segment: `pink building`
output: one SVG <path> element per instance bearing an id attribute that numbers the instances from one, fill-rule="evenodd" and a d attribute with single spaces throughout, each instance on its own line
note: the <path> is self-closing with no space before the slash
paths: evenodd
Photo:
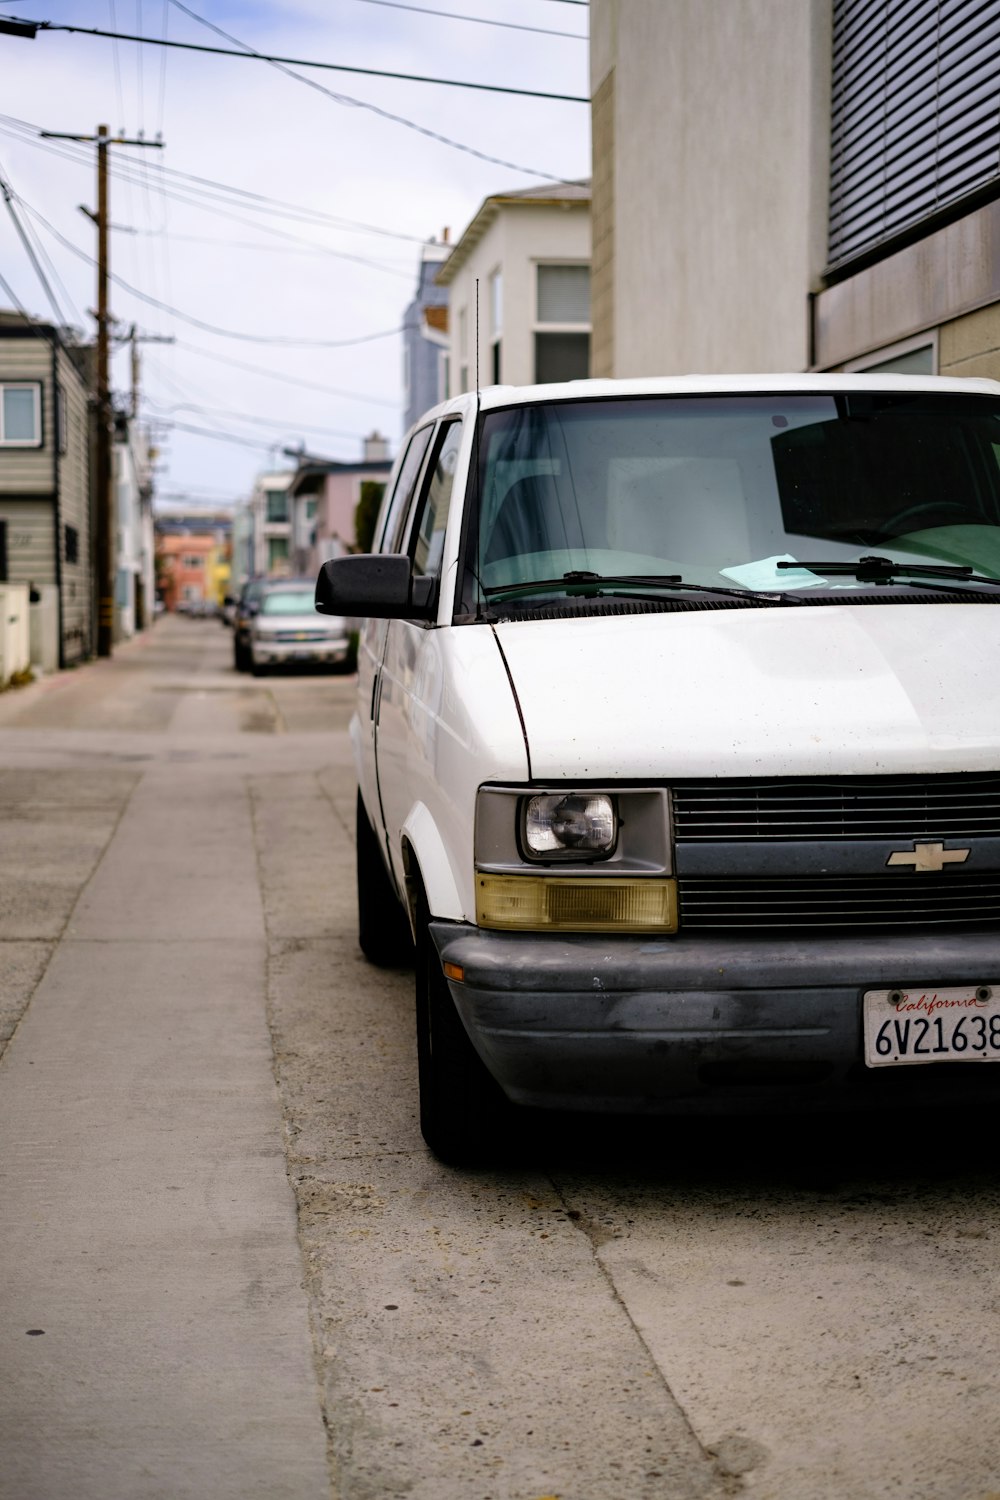
<path id="1" fill-rule="evenodd" d="M 367 479 L 384 485 L 393 467 L 387 440 L 376 432 L 364 439 L 364 457 L 357 463 L 305 459 L 296 471 L 288 490 L 290 511 L 293 571 L 304 576 L 317 572 L 325 560 L 355 549 L 355 511 L 361 497 L 361 485 Z"/>

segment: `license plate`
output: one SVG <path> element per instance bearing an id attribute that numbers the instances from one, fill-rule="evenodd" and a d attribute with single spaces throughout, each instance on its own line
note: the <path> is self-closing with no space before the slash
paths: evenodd
<path id="1" fill-rule="evenodd" d="M 864 993 L 865 1062 L 868 1067 L 895 1066 L 949 1061 L 1000 1062 L 1000 984 L 976 986 L 871 990 Z"/>

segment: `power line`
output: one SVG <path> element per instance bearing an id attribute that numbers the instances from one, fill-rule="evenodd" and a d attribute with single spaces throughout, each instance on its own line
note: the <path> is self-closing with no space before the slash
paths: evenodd
<path id="1" fill-rule="evenodd" d="M 32 245 L 23 226 L 14 206 L 14 196 L 11 187 L 0 174 L 0 190 L 17 233 L 41 284 L 56 318 L 57 325 L 64 326 L 68 321 L 63 313 Z"/>
<path id="2" fill-rule="evenodd" d="M 65 302 L 73 312 L 78 326 L 82 329 L 86 323 L 86 318 L 80 311 L 62 279 L 37 230 L 30 222 L 24 221 L 24 228 L 40 258 L 46 266 L 53 281 L 58 288 Z"/>
<path id="3" fill-rule="evenodd" d="M 62 23 L 38 22 L 39 30 L 70 33 L 135 42 L 144 46 L 156 46 L 222 56 L 249 57 L 272 64 L 310 67 L 365 76 L 468 89 L 559 102 L 590 104 L 588 97 L 476 82 L 358 67 L 318 60 L 263 53 L 251 48 L 241 51 L 99 28 L 86 28 Z M 214 30 L 219 30 L 176 0 L 170 0 L 191 17 Z"/>
<path id="4" fill-rule="evenodd" d="M 116 273 L 109 272 L 109 279 L 124 290 L 138 299 L 202 330 L 220 336 L 248 342 L 296 347 L 338 348 L 351 347 L 393 336 L 404 331 L 403 326 L 342 340 L 302 339 L 281 335 L 252 335 L 239 330 L 229 330 L 209 323 L 172 306 L 133 286 Z M 95 264 L 94 259 L 65 237 L 21 197 L 17 201 L 70 252 L 91 265 Z"/>
<path id="5" fill-rule="evenodd" d="M 262 441 L 255 441 L 237 434 L 223 433 L 216 429 L 203 428 L 192 424 L 168 421 L 161 424 L 169 430 L 175 430 L 260 451 L 270 452 L 280 445 L 281 438 L 270 442 Z"/>
<path id="6" fill-rule="evenodd" d="M 266 244 L 256 241 L 240 241 L 219 237 L 178 234 L 166 229 L 155 230 L 137 229 L 132 231 L 140 236 L 161 238 L 176 243 L 191 243 L 249 250 L 258 252 L 279 251 L 284 254 L 300 253 L 327 256 L 361 265 L 409 281 L 413 279 L 413 272 L 384 264 L 374 260 L 304 240 L 299 236 L 283 235 L 282 238 L 295 241 L 301 249 L 288 249 L 283 246 Z M 121 233 L 124 226 L 117 226 Z M 266 230 L 268 226 L 258 226 Z"/>
<path id="7" fill-rule="evenodd" d="M 166 188 L 161 179 L 159 184 L 161 197 L 228 219 L 233 222 L 277 238 L 285 244 L 303 247 L 312 253 L 348 261 L 410 281 L 412 273 L 367 257 L 340 250 L 265 223 L 255 222 L 224 208 Z M 168 227 L 159 229 L 129 230 L 130 233 L 174 239 L 189 239 L 193 242 L 231 244 L 260 251 L 280 248 L 245 242 L 226 241 L 220 238 L 173 235 Z M 139 184 L 140 180 L 127 170 L 121 171 L 112 163 L 110 170 L 113 177 L 127 184 Z M 23 137 L 15 131 L 8 131 L 0 124 L 0 133 L 30 145 L 44 145 L 28 136 Z M 84 164 L 82 158 L 72 151 L 56 150 L 52 153 L 67 160 Z M 421 244 L 426 242 L 418 237 L 398 234 L 398 238 Z M 155 170 L 173 172 L 156 163 Z M 122 232 L 125 226 L 111 226 Z M 172 173 L 185 178 L 191 174 Z M 169 257 L 165 257 L 165 263 L 169 270 Z M 392 231 L 374 231 L 388 234 Z M 234 193 L 243 191 L 233 188 Z"/>
<path id="8" fill-rule="evenodd" d="M 369 111 L 378 117 L 399 124 L 424 136 L 481 160 L 548 181 L 559 180 L 536 169 L 523 167 L 483 152 L 369 102 L 336 93 L 317 81 L 294 71 L 277 58 L 269 58 L 270 65 L 300 83 L 342 105 L 346 104 Z M 175 7 L 213 32 L 253 56 L 263 57 L 247 43 L 227 32 L 192 10 L 181 0 L 169 0 Z"/>
<path id="9" fill-rule="evenodd" d="M 295 417 L 283 420 L 190 402 L 183 402 L 167 406 L 147 396 L 144 403 L 164 413 L 163 417 L 156 417 L 158 421 L 171 421 L 175 412 L 186 411 L 209 418 L 221 416 L 260 427 L 270 427 L 286 434 L 304 432 L 349 439 L 361 436 L 358 432 L 334 429 L 326 425 L 307 423 Z"/>
<path id="10" fill-rule="evenodd" d="M 121 132 L 124 133 L 125 117 L 124 99 L 121 74 L 119 48 L 116 40 L 113 46 L 113 65 L 117 97 L 119 108 L 119 120 Z M 108 0 L 111 28 L 117 30 L 117 23 L 115 5 L 115 0 Z"/>
<path id="11" fill-rule="evenodd" d="M 531 26 L 447 11 L 442 11 L 401 3 L 401 0 L 362 0 L 362 3 L 368 3 L 430 16 L 458 20 L 490 26 L 582 41 L 587 41 L 587 37 L 577 33 L 569 33 Z"/>
<path id="12" fill-rule="evenodd" d="M 275 213 L 277 209 L 285 210 L 280 217 L 297 218 L 300 222 L 330 225 L 339 229 L 372 234 L 420 244 L 426 243 L 426 236 L 415 235 L 327 213 L 321 210 L 283 200 L 172 168 L 157 160 L 147 163 L 152 171 L 198 185 L 189 190 L 195 192 L 205 188 L 217 189 L 217 193 L 205 196 L 216 196 L 220 193 L 247 200 L 247 209 Z M 89 158 L 85 153 L 74 151 L 68 142 L 65 150 L 35 138 L 42 128 L 17 117 L 0 114 L 0 120 L 17 129 L 8 132 L 14 137 L 34 147 L 82 164 L 89 163 Z M 129 159 L 118 157 L 111 165 L 111 173 L 123 182 L 136 182 L 136 178 L 128 173 Z"/>
<path id="13" fill-rule="evenodd" d="M 397 409 L 398 403 L 387 399 L 331 387 L 299 377 L 276 372 L 273 368 L 260 367 L 246 362 L 235 360 L 227 356 L 200 347 L 183 340 L 178 340 L 177 347 L 225 365 L 274 380 L 283 384 L 290 384 L 321 393 Z"/>

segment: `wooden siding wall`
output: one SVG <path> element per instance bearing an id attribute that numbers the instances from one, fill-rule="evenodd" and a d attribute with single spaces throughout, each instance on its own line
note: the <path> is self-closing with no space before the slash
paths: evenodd
<path id="1" fill-rule="evenodd" d="M 48 339 L 41 337 L 0 338 L 0 382 L 38 381 L 42 387 L 43 446 L 39 448 L 0 447 L 0 494 L 52 494 L 54 490 L 53 439 L 55 417 L 51 379 L 52 349 Z"/>
<path id="2" fill-rule="evenodd" d="M 63 635 L 66 660 L 71 661 L 89 655 L 93 649 L 92 629 L 94 601 L 89 464 L 89 432 L 87 392 L 77 371 L 61 348 L 57 357 L 58 379 L 66 406 L 65 436 L 67 449 L 59 456 L 60 542 L 63 589 Z M 66 555 L 66 526 L 75 528 L 78 538 L 77 563 L 70 563 Z"/>
<path id="3" fill-rule="evenodd" d="M 88 392 L 81 375 L 61 346 L 56 349 L 58 396 L 53 383 L 53 345 L 48 337 L 0 337 L 0 381 L 38 381 L 41 385 L 43 445 L 37 449 L 0 447 L 0 520 L 6 521 L 8 573 L 10 580 L 43 586 L 58 583 L 61 571 L 62 645 L 65 662 L 77 661 L 92 653 L 94 608 L 91 521 Z M 65 451 L 57 454 L 57 400 L 65 401 Z M 66 553 L 66 526 L 77 531 L 77 562 L 69 563 Z M 56 553 L 56 492 L 59 512 L 58 561 Z"/>
<path id="4" fill-rule="evenodd" d="M 0 521 L 6 522 L 7 561 L 8 581 L 40 585 L 54 582 L 56 577 L 54 545 L 53 504 L 50 498 L 11 498 L 0 492 Z"/>

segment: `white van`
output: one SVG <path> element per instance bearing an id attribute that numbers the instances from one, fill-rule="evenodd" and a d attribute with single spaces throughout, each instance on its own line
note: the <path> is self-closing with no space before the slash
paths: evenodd
<path id="1" fill-rule="evenodd" d="M 433 409 L 408 435 L 388 487 L 372 554 L 327 562 L 316 585 L 320 612 L 363 618 L 353 739 L 358 775 L 358 887 L 361 947 L 375 963 L 400 963 L 415 940 L 421 1123 L 428 1145 L 448 1162 L 476 1162 L 502 1144 L 515 1105 L 612 1111 L 718 1111 L 959 1100 L 999 1091 L 1000 1051 L 1000 612 L 1000 436 L 1000 383 L 911 377 L 774 375 L 589 382 L 469 393 Z"/>

